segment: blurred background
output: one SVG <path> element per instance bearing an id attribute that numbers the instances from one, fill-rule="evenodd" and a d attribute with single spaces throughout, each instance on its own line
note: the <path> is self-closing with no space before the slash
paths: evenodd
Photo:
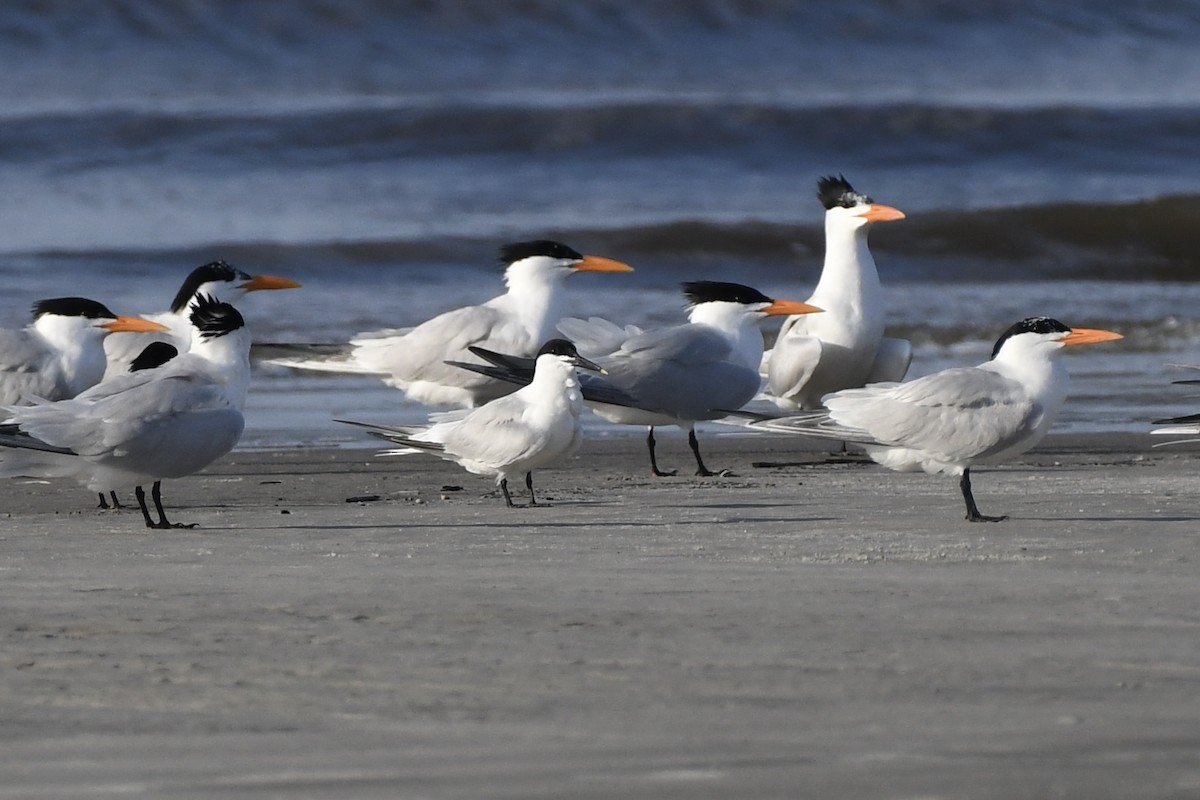
<path id="1" fill-rule="evenodd" d="M 682 321 L 681 280 L 736 279 L 774 296 L 804 299 L 816 282 L 822 258 L 822 210 L 813 193 L 819 175 L 843 173 L 857 189 L 908 213 L 908 220 L 875 229 L 870 240 L 889 299 L 889 330 L 917 345 L 912 375 L 985 359 L 996 336 L 1013 321 L 1035 314 L 1126 333 L 1124 342 L 1068 355 L 1074 388 L 1058 430 L 1146 430 L 1152 417 L 1197 410 L 1167 364 L 1200 360 L 1200 46 L 1200 2 L 1049 3 L 894 0 L 831 3 L 728 0 L 643 2 L 296 0 L 286 2 L 8 0 L 0 9 L 0 325 L 19 327 L 36 299 L 67 294 L 89 295 L 124 313 L 162 310 L 192 267 L 213 259 L 301 280 L 302 291 L 250 295 L 244 309 L 258 342 L 339 342 L 360 331 L 414 324 L 439 311 L 494 296 L 502 287 L 494 252 L 502 242 L 548 237 L 635 265 L 634 275 L 572 278 L 573 313 L 646 325 Z M 372 379 L 302 375 L 267 366 L 257 371 L 244 447 L 366 442 L 329 421 L 334 415 L 398 422 L 421 420 L 426 412 Z"/>

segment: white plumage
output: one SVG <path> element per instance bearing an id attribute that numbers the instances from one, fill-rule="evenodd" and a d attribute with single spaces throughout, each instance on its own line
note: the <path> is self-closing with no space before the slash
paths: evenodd
<path id="1" fill-rule="evenodd" d="M 756 427 L 860 443 L 872 459 L 893 470 L 958 475 L 967 510 L 968 521 L 996 521 L 1005 518 L 980 515 L 971 491 L 969 470 L 973 465 L 1000 462 L 1030 450 L 1047 434 L 1066 396 L 1068 378 L 1066 369 L 1055 357 L 1063 347 L 1121 339 L 1117 333 L 1079 328 L 1071 329 L 1051 318 L 1030 318 L 1011 326 L 995 345 L 992 359 L 979 366 L 944 370 L 906 383 L 883 383 L 833 393 L 822 398 L 827 410 L 754 422 Z"/>
<path id="2" fill-rule="evenodd" d="M 876 382 L 902 380 L 911 361 L 911 344 L 906 340 L 884 338 L 885 306 L 878 272 L 867 242 L 870 225 L 905 218 L 903 213 L 856 192 L 842 176 L 822 178 L 818 183 L 818 195 L 825 207 L 825 259 L 819 282 L 807 302 L 824 309 L 823 315 L 791 317 L 784 322 L 774 346 L 765 359 L 768 396 L 786 410 L 819 409 L 821 397 L 830 392 Z"/>
<path id="3" fill-rule="evenodd" d="M 467 348 L 474 346 L 531 357 L 551 335 L 566 306 L 565 278 L 578 272 L 632 272 L 628 265 L 602 257 L 582 255 L 561 243 L 543 240 L 511 244 L 501 249 L 500 258 L 505 265 L 506 292 L 482 304 L 448 311 L 409 329 L 362 333 L 350 341 L 348 354 L 326 359 L 278 358 L 270 362 L 298 369 L 376 375 L 389 385 L 404 391 L 411 400 L 430 405 L 450 405 L 473 408 L 512 391 L 512 384 L 445 364 L 448 359 L 482 364 Z"/>
<path id="4" fill-rule="evenodd" d="M 63 297 L 39 301 L 33 308 L 34 321 L 23 329 L 0 329 L 0 405 L 14 405 L 32 402 L 36 399 L 55 400 L 73 397 L 101 380 L 105 370 L 104 340 L 119 331 L 164 331 L 164 325 L 139 318 L 118 316 L 96 301 L 75 297 Z"/>
<path id="5" fill-rule="evenodd" d="M 201 296 L 220 302 L 235 304 L 248 292 L 297 288 L 301 285 L 289 279 L 267 275 L 253 276 L 222 261 L 214 261 L 195 268 L 186 277 L 167 311 L 143 315 L 166 327 L 165 332 L 153 334 L 121 334 L 109 337 L 103 345 L 108 364 L 102 376 L 107 379 L 127 373 L 132 362 L 148 344 L 157 341 L 169 343 L 179 352 L 185 352 L 190 346 L 192 335 L 190 317 L 192 301 Z"/>
<path id="6" fill-rule="evenodd" d="M 532 383 L 472 410 L 463 410 L 433 415 L 434 424 L 424 428 L 397 427 L 344 421 L 368 429 L 375 435 L 401 445 L 401 448 L 385 451 L 380 455 L 401 455 L 420 452 L 428 452 L 456 462 L 471 473 L 495 477 L 509 507 L 514 506 L 508 488 L 508 478 L 524 474 L 532 505 L 536 505 L 532 484 L 532 472 L 569 456 L 577 450 L 582 440 L 580 417 L 582 402 L 575 366 L 599 371 L 598 366 L 579 356 L 573 344 L 560 338 L 546 342 L 537 355 Z"/>
<path id="7" fill-rule="evenodd" d="M 751 287 L 727 282 L 700 281 L 683 284 L 691 306 L 688 323 L 657 330 L 644 331 L 632 326 L 624 328 L 597 318 L 586 321 L 566 318 L 559 326 L 560 331 L 578 343 L 581 351 L 602 366 L 608 374 L 600 378 L 590 378 L 584 386 L 601 383 L 627 398 L 621 405 L 589 401 L 596 414 L 615 424 L 648 425 L 647 445 L 654 475 L 674 474 L 660 470 L 656 461 L 654 425 L 676 425 L 687 431 L 699 475 L 713 475 L 702 460 L 694 429 L 696 421 L 717 419 L 751 401 L 760 388 L 759 364 L 763 353 L 763 339 L 759 325 L 768 315 L 809 314 L 822 309 L 806 304 L 769 298 Z"/>
<path id="8" fill-rule="evenodd" d="M 230 451 L 240 438 L 244 425 L 242 410 L 249 382 L 249 334 L 239 313 L 232 306 L 200 296 L 193 305 L 193 335 L 189 351 L 159 367 L 121 375 L 101 383 L 72 399 L 5 409 L 9 415 L 0 439 L 0 476 L 28 475 L 51 477 L 74 477 L 97 493 L 135 486 L 147 527 L 171 527 L 161 506 L 160 481 L 190 475 Z M 144 499 L 142 484 L 152 482 L 159 520 L 152 521 Z"/>

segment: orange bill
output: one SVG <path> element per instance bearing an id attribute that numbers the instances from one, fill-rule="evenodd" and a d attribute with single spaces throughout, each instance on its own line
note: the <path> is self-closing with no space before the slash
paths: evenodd
<path id="1" fill-rule="evenodd" d="M 253 277 L 240 286 L 246 291 L 273 290 L 300 288 L 301 284 L 295 281 L 278 277 L 266 275 L 259 275 Z"/>
<path id="2" fill-rule="evenodd" d="M 879 204 L 872 204 L 872 206 L 860 215 L 869 222 L 874 223 L 905 219 L 906 215 L 900 210 L 890 206 Z"/>
<path id="3" fill-rule="evenodd" d="M 817 313 L 822 313 L 824 309 L 802 302 L 786 300 L 775 300 L 772 304 L 762 311 L 769 316 L 776 316 L 799 315 Z"/>
<path id="4" fill-rule="evenodd" d="M 98 326 L 113 332 L 138 332 L 145 333 L 170 331 L 168 327 L 159 323 L 137 317 L 118 316 L 115 320 Z"/>
<path id="5" fill-rule="evenodd" d="M 1062 340 L 1064 346 L 1071 346 L 1093 344 L 1122 339 L 1122 335 L 1114 332 L 1096 329 L 1078 328 L 1073 328 Z"/>
<path id="6" fill-rule="evenodd" d="M 582 261 L 573 267 L 578 271 L 603 272 L 613 273 L 620 272 L 630 272 L 634 271 L 632 267 L 622 262 L 602 257 L 591 255 L 585 255 Z"/>

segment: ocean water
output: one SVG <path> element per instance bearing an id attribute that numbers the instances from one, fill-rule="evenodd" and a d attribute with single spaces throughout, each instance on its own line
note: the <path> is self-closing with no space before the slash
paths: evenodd
<path id="1" fill-rule="evenodd" d="M 822 211 L 813 194 L 818 176 L 843 172 L 859 189 L 909 215 L 872 232 L 872 245 L 889 298 L 889 328 L 917 343 L 912 375 L 985 359 L 995 337 L 1012 322 L 1035 313 L 1127 334 L 1124 341 L 1068 354 L 1074 389 L 1058 430 L 1146 430 L 1154 417 L 1196 410 L 1168 364 L 1200 362 L 1200 47 L 1200 2 L 1081 4 L 866 1 L 835 3 L 728 0 L 629 2 L 301 0 L 286 2 L 15 1 L 0 5 L 0 310 L 0 325 L 21 325 L 35 299 L 64 294 L 90 295 L 125 313 L 162 309 L 190 268 L 214 258 L 303 281 L 305 289 L 248 297 L 244 310 L 258 342 L 339 342 L 362 330 L 411 325 L 439 311 L 494 296 L 502 285 L 493 254 L 502 242 L 547 237 L 632 263 L 636 274 L 572 278 L 573 312 L 646 325 L 682 320 L 681 280 L 736 279 L 779 297 L 805 298 L 820 272 Z M 417 422 L 426 412 L 370 378 L 328 378 L 262 367 L 252 390 L 245 447 L 362 442 L 331 417 Z M 633 433 L 593 424 L 596 436 Z"/>

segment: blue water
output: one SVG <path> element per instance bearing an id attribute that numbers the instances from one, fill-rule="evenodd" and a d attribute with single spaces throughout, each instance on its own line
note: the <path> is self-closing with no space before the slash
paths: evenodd
<path id="1" fill-rule="evenodd" d="M 1194 409 L 1166 364 L 1200 360 L 1200 224 L 1200 2 L 1130 2 L 1079 9 L 1023 0 L 1001 4 L 960 2 L 518 2 L 307 0 L 284 2 L 29 1 L 0 4 L 0 313 L 0 325 L 20 325 L 34 299 L 84 293 L 125 312 L 161 309 L 191 267 L 220 256 L 249 271 L 283 274 L 305 282 L 304 290 L 248 298 L 246 312 L 258 341 L 343 341 L 357 331 L 404 325 L 500 291 L 494 251 L 502 242 L 547 236 L 634 264 L 637 274 L 574 278 L 575 311 L 643 324 L 680 320 L 679 281 L 698 278 L 740 279 L 774 295 L 803 298 L 815 282 L 821 258 L 821 209 L 813 195 L 816 177 L 841 171 L 861 190 L 908 213 L 908 219 L 873 231 L 872 244 L 889 295 L 891 328 L 918 343 L 912 374 L 984 359 L 995 336 L 1019 317 L 1046 313 L 1072 324 L 1123 330 L 1127 340 L 1069 355 L 1074 391 L 1061 430 L 1145 430 L 1151 417 Z M 331 379 L 263 368 L 252 391 L 247 445 L 354 441 L 330 416 L 415 420 L 425 412 L 368 379 Z"/>

